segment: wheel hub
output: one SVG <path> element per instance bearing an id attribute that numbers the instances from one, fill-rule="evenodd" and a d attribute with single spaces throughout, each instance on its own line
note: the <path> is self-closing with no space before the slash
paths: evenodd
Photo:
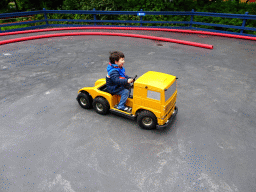
<path id="1" fill-rule="evenodd" d="M 81 97 L 83 98 L 80 98 L 80 101 L 83 106 L 86 106 L 88 104 L 85 98 Z"/>
<path id="2" fill-rule="evenodd" d="M 146 126 L 150 126 L 153 122 L 152 118 L 148 117 L 144 117 L 142 120 L 142 123 Z"/>
<path id="3" fill-rule="evenodd" d="M 96 103 L 96 107 L 98 111 L 103 111 L 103 105 L 100 103 Z"/>

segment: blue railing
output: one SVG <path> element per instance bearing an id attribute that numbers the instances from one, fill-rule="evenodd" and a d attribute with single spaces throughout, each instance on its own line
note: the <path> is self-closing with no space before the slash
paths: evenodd
<path id="1" fill-rule="evenodd" d="M 94 27 L 98 23 L 126 23 L 124 24 L 138 23 L 141 25 L 137 27 L 150 27 L 142 25 L 146 23 L 155 24 L 176 24 L 187 25 L 187 27 L 183 26 L 156 26 L 154 27 L 171 28 L 176 28 L 200 30 L 207 31 L 227 33 L 234 34 L 241 34 L 249 36 L 256 36 L 251 34 L 245 34 L 244 30 L 252 31 L 256 31 L 256 28 L 250 27 L 246 27 L 246 20 L 251 19 L 256 21 L 256 15 L 248 15 L 248 11 L 244 14 L 236 14 L 216 13 L 200 12 L 196 12 L 193 10 L 189 12 L 184 12 L 162 11 L 156 12 L 146 11 L 140 10 L 142 11 L 96 11 L 94 8 L 92 11 L 78 10 L 45 10 L 45 9 L 38 11 L 22 12 L 12 13 L 0 14 L 0 19 L 5 19 L 17 17 L 27 16 L 31 16 L 39 14 L 44 14 L 44 20 L 27 21 L 23 22 L 13 23 L 0 24 L 0 28 L 0 32 L 5 32 L 18 31 L 38 28 L 57 27 L 65 27 L 84 26 L 86 25 L 70 24 L 49 24 L 49 22 L 80 22 L 93 23 Z M 242 19 L 243 21 L 242 26 L 228 25 L 217 24 L 211 23 L 197 22 L 193 21 L 194 16 L 216 17 L 229 18 Z M 190 16 L 190 21 L 143 21 L 143 17 L 148 15 L 177 15 Z M 94 19 L 88 20 L 66 19 L 48 19 L 47 14 L 81 14 L 92 15 Z M 97 20 L 96 15 L 137 15 L 140 19 L 139 21 L 135 20 Z M 42 25 L 19 28 L 2 31 L 1 27 L 5 27 L 10 26 L 27 24 L 31 24 L 33 23 L 46 23 Z M 217 28 L 226 28 L 239 29 L 241 33 L 219 30 L 195 27 L 192 25 L 198 25 L 209 26 Z M 123 27 L 128 27 L 132 25 L 120 26 Z M 90 24 L 85 26 L 91 26 Z"/>

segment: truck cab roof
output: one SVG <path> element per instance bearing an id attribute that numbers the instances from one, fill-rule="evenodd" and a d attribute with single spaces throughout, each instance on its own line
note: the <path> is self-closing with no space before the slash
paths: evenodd
<path id="1" fill-rule="evenodd" d="M 176 80 L 176 76 L 171 75 L 159 72 L 152 71 L 148 71 L 148 72 L 144 74 L 136 80 L 134 85 L 140 87 L 144 88 L 147 87 L 156 91 L 162 91 L 166 89 Z"/>

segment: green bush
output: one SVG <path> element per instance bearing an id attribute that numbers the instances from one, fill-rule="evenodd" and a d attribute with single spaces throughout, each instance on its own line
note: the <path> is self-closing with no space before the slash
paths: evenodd
<path id="1" fill-rule="evenodd" d="M 42 1 L 22 0 L 17 0 L 18 7 L 23 10 L 30 10 L 33 8 L 41 10 L 43 7 L 47 9 L 79 10 L 93 10 L 94 7 L 96 10 L 115 11 L 139 11 L 143 8 L 143 11 L 190 11 L 193 9 L 197 12 L 233 13 L 234 14 L 245 14 L 245 12 L 249 12 L 249 14 L 256 15 L 256 3 L 252 3 L 248 4 L 244 3 L 238 3 L 238 1 L 228 1 L 216 0 L 212 1 L 206 0 L 174 0 L 170 2 L 170 0 L 118 0 L 48 0 Z M 241 26 L 244 20 L 238 19 L 215 17 L 194 16 L 193 21 L 197 22 Z M 191 16 L 175 15 L 147 15 L 143 17 L 143 21 L 190 21 Z M 93 15 L 73 14 L 48 14 L 48 19 L 63 19 L 86 20 L 92 20 L 94 19 Z M 102 20 L 127 20 L 140 21 L 140 17 L 136 15 L 105 15 L 96 15 L 97 19 Z M 231 31 L 236 32 L 240 32 L 240 29 L 233 29 L 203 25 L 193 25 L 193 27 Z M 158 24 L 144 23 L 143 26 L 190 26 L 187 24 L 174 24 L 164 23 Z M 48 22 L 51 24 L 55 23 L 58 24 L 77 24 L 92 25 L 92 22 Z M 128 25 L 139 26 L 139 23 L 109 23 L 98 23 L 98 25 Z M 246 20 L 246 27 L 256 27 L 256 20 Z M 43 15 L 39 16 L 35 16 L 34 19 L 37 20 L 43 19 Z M 256 32 L 252 31 L 243 31 L 246 33 L 255 34 Z M 8 0 L 2 0 L 0 4 L 4 2 Z M 13 20 L 8 20 L 8 22 L 13 22 Z M 17 21 L 19 21 L 17 17 Z"/>
<path id="2" fill-rule="evenodd" d="M 43 8 L 50 9 L 57 9 L 62 7 L 63 1 L 64 0 L 46 0 L 42 1 L 36 0 L 38 1 L 32 0 L 16 0 L 18 8 L 21 11 L 25 11 L 38 10 L 42 10 Z"/>

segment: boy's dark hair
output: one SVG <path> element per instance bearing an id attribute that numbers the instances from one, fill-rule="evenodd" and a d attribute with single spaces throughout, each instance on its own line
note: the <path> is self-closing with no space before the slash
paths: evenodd
<path id="1" fill-rule="evenodd" d="M 113 51 L 115 52 L 109 52 L 110 54 L 109 59 L 110 63 L 115 64 L 115 61 L 119 61 L 120 58 L 125 58 L 124 54 L 123 53 L 118 51 Z"/>

